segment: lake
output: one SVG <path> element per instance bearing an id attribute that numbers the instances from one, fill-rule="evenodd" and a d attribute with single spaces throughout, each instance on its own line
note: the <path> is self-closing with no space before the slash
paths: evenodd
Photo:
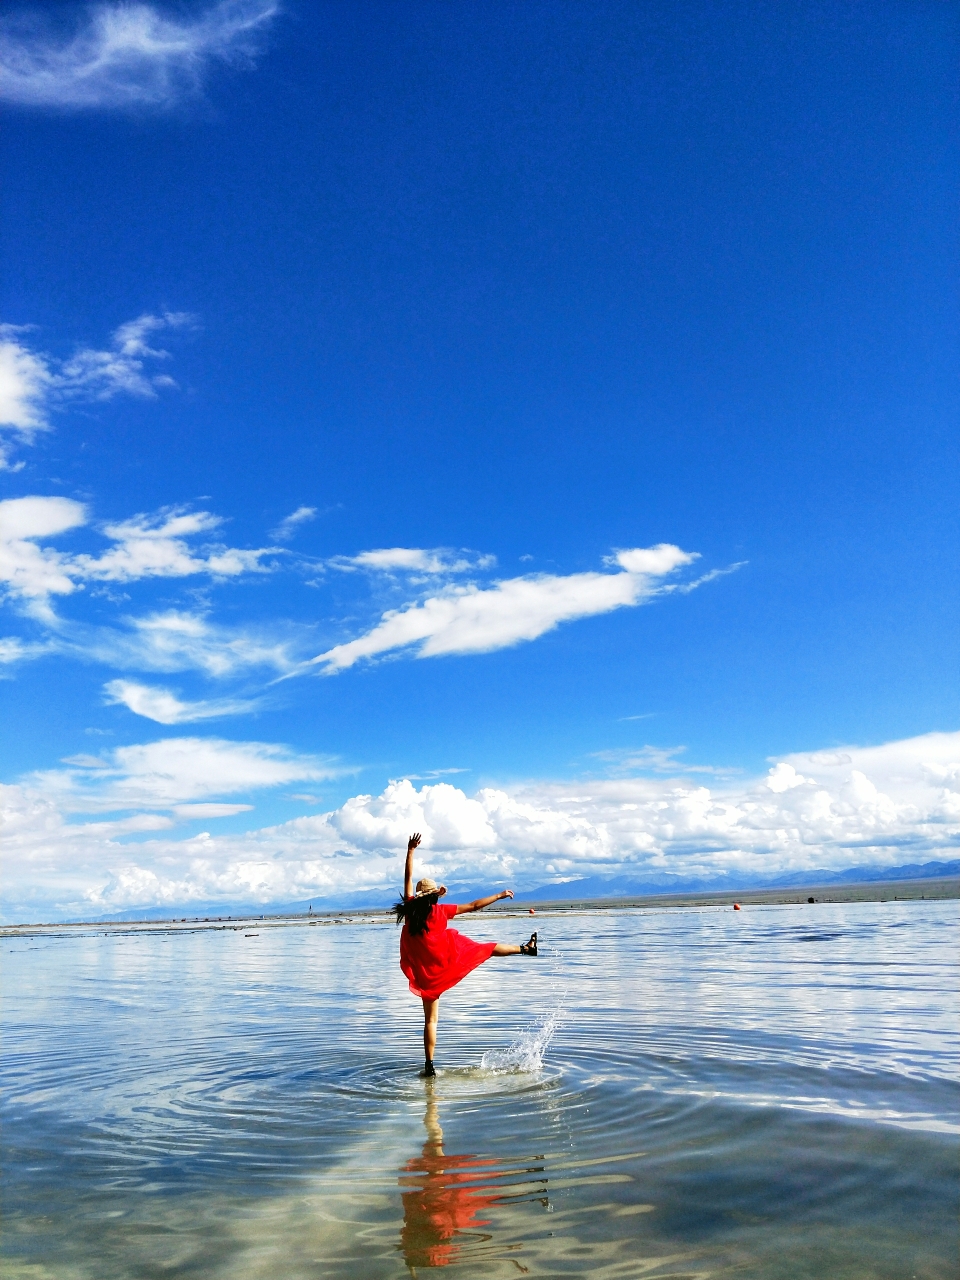
<path id="1" fill-rule="evenodd" d="M 442 998 L 436 1080 L 420 1079 L 422 1011 L 397 967 L 398 931 L 381 917 L 285 926 L 266 921 L 223 929 L 58 929 L 3 940 L 3 1275 L 21 1280 L 180 1276 L 248 1280 L 419 1275 L 444 1266 L 465 1277 L 749 1277 L 956 1280 L 958 1237 L 958 903 L 887 902 L 744 908 L 582 910 L 539 914 L 540 957 L 492 959 Z M 456 922 L 473 937 L 521 942 L 531 931 L 528 916 L 500 910 Z"/>

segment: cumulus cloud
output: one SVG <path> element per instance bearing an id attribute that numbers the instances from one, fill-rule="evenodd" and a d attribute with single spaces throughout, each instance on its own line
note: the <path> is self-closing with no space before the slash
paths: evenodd
<path id="1" fill-rule="evenodd" d="M 473 796 L 445 781 L 416 787 L 409 778 L 392 782 L 378 795 L 356 795 L 335 809 L 238 835 L 141 838 L 220 803 L 214 797 L 321 774 L 333 767 L 265 744 L 209 742 L 183 738 L 80 759 L 65 769 L 27 777 L 20 785 L 0 789 L 6 824 L 8 918 L 41 918 L 204 901 L 279 903 L 342 892 L 346 877 L 351 888 L 377 888 L 386 903 L 399 884 L 406 838 L 413 829 L 423 831 L 422 870 L 447 881 L 529 888 L 595 874 L 638 877 L 667 873 L 721 878 L 732 872 L 761 875 L 862 865 L 881 867 L 954 856 L 960 836 L 960 733 L 937 733 L 876 747 L 786 756 L 759 777 L 707 787 L 682 774 L 482 788 Z M 68 822 L 68 812 L 104 813 L 127 808 L 140 812 L 85 822 Z"/>
<path id="2" fill-rule="evenodd" d="M 79 576 L 89 580 L 127 582 L 149 577 L 184 577 L 202 573 L 217 577 L 232 577 L 248 572 L 264 572 L 261 558 L 277 549 L 240 550 L 218 544 L 207 548 L 199 555 L 185 543 L 186 538 L 211 532 L 223 523 L 222 519 L 207 512 L 186 512 L 168 509 L 152 516 L 139 515 L 128 521 L 103 526 L 103 533 L 117 545 L 98 557 L 80 555 L 75 557 L 73 563 Z"/>
<path id="3" fill-rule="evenodd" d="M 118 327 L 105 349 L 81 347 L 68 360 L 59 360 L 47 353 L 31 349 L 25 340 L 30 326 L 0 325 L 0 434 L 0 465 L 0 469 L 20 469 L 9 461 L 13 441 L 30 445 L 39 431 L 50 430 L 50 413 L 72 401 L 106 401 L 121 393 L 152 399 L 160 389 L 177 385 L 169 375 L 148 372 L 147 362 L 169 359 L 169 352 L 148 344 L 151 333 L 183 327 L 194 320 L 188 313 L 165 312 L 161 315 L 145 314 Z"/>
<path id="4" fill-rule="evenodd" d="M 80 24 L 67 34 L 39 21 L 37 13 L 9 15 L 0 26 L 0 98 L 25 106 L 82 109 L 169 108 L 200 93 L 210 68 L 217 63 L 252 65 L 266 31 L 281 6 L 274 0 L 222 0 L 191 17 L 167 16 L 150 4 L 98 4 L 84 11 Z"/>
<path id="5" fill-rule="evenodd" d="M 124 583 L 147 578 L 178 578 L 201 574 L 223 579 L 249 572 L 266 572 L 262 558 L 277 549 L 240 550 L 217 543 L 207 543 L 199 553 L 185 539 L 214 531 L 223 521 L 208 512 L 186 512 L 170 508 L 152 516 L 140 515 L 124 522 L 106 525 L 101 532 L 115 544 L 98 557 L 85 553 L 68 553 L 37 545 L 40 541 L 86 525 L 89 517 L 83 504 L 61 497 L 34 496 L 0 501 L 0 584 L 8 596 L 20 600 L 34 615 L 48 621 L 53 619 L 50 596 L 71 594 L 88 581 Z"/>
<path id="6" fill-rule="evenodd" d="M 253 699 L 218 699 L 183 702 L 168 689 L 145 685 L 125 679 L 117 679 L 107 683 L 104 688 L 107 703 L 124 705 L 135 714 L 161 724 L 172 725 L 247 713 L 256 708 L 258 702 Z"/>
<path id="7" fill-rule="evenodd" d="M 39 539 L 53 537 L 85 524 L 87 518 L 85 505 L 69 499 L 57 497 L 26 497 L 0 502 L 0 582 L 8 595 L 33 603 L 44 615 L 49 613 L 47 601 L 51 595 L 65 595 L 74 591 L 76 584 L 66 569 L 66 557 L 52 548 L 40 548 L 36 544 Z"/>
<path id="8" fill-rule="evenodd" d="M 413 646 L 418 657 L 491 651 L 535 639 L 563 622 L 638 604 L 673 588 L 657 581 L 699 557 L 667 543 L 653 547 L 619 551 L 607 561 L 621 571 L 612 573 L 588 572 L 566 575 L 530 575 L 498 581 L 491 586 L 450 585 L 440 593 L 407 607 L 385 613 L 376 627 L 357 639 L 335 646 L 312 660 L 326 675 L 342 671 L 361 660 Z M 389 552 L 372 552 L 365 555 L 397 556 L 399 549 Z"/>
<path id="9" fill-rule="evenodd" d="M 782 761 L 769 771 L 765 784 L 770 791 L 779 794 L 810 782 L 810 779 L 798 773 L 792 764 Z"/>

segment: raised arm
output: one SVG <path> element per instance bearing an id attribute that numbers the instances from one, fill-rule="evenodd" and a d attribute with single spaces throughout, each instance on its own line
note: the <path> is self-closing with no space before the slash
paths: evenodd
<path id="1" fill-rule="evenodd" d="M 500 900 L 513 898 L 513 891 L 508 889 L 494 895 L 479 899 L 467 904 L 458 905 L 456 913 L 457 915 L 481 910 L 490 905 Z"/>
<path id="2" fill-rule="evenodd" d="M 414 886 L 413 867 L 414 853 L 421 841 L 421 833 L 415 833 L 409 838 L 408 842 L 405 866 L 403 895 L 405 900 L 414 896 Z"/>

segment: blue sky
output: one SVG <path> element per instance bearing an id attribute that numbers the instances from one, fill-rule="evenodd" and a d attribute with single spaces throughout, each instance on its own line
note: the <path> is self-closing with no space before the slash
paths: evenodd
<path id="1" fill-rule="evenodd" d="M 288 902 L 331 893 L 342 883 L 394 887 L 406 831 L 423 828 L 425 864 L 443 876 L 529 886 L 585 874 L 750 872 L 925 860 L 955 848 L 960 817 L 956 589 L 956 9 L 944 4 L 314 4 L 227 0 L 216 5 L 13 5 L 0 26 L 4 132 L 0 563 L 4 585 L 1 775 L 10 830 L 6 918 L 43 918 L 197 902 Z"/>

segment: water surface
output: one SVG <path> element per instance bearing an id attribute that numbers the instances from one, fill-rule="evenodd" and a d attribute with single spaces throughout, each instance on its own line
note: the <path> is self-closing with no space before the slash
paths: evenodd
<path id="1" fill-rule="evenodd" d="M 784 1277 L 954 1278 L 957 1272 L 957 903 L 889 902 L 814 906 L 565 912 L 539 916 L 541 957 L 492 959 L 442 1000 L 437 1080 L 419 1079 L 421 1013 L 397 966 L 397 931 L 383 920 L 280 928 L 267 924 L 198 932 L 74 932 L 4 939 L 4 1275 L 27 1280 L 175 1276 L 270 1280 L 304 1277 L 400 1277 L 446 1267 L 465 1277 Z M 463 922 L 473 936 L 518 940 L 529 932 L 526 919 L 496 913 Z"/>

